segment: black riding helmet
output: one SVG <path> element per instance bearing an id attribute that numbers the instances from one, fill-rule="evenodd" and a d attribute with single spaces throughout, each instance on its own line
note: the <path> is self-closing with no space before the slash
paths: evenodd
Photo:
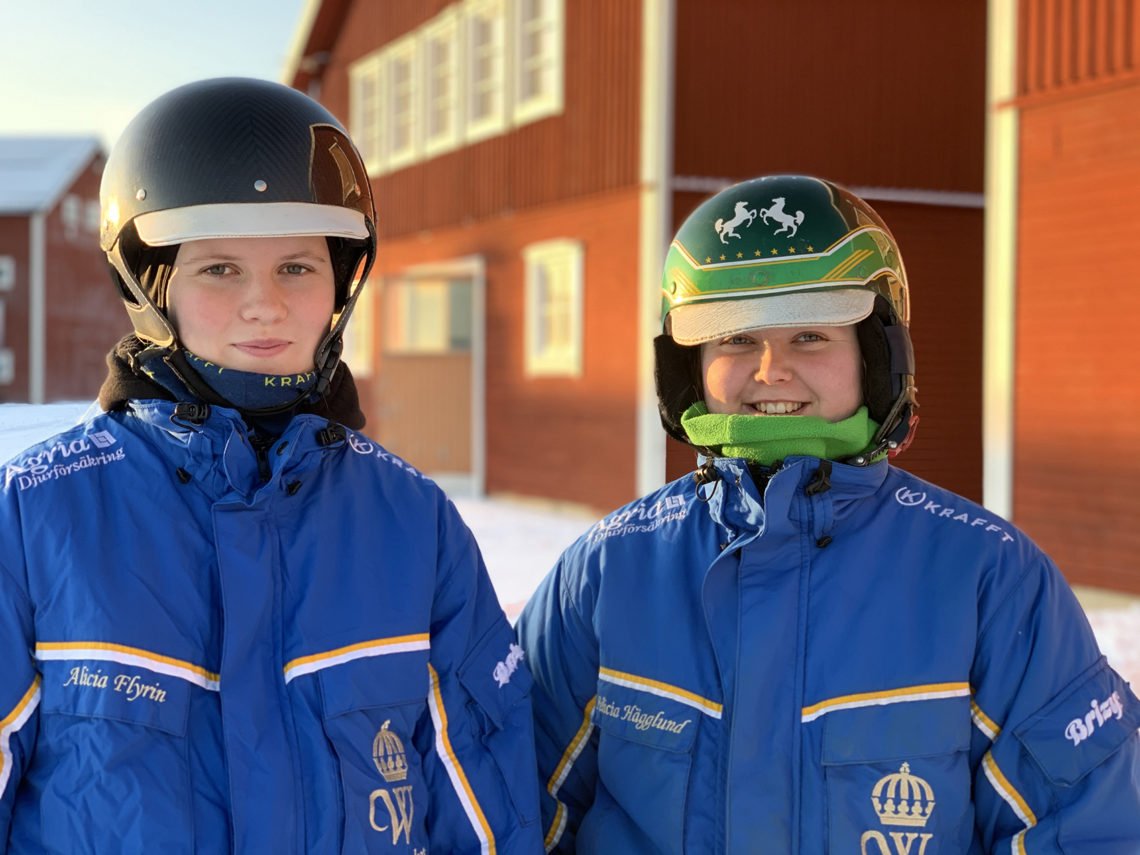
<path id="1" fill-rule="evenodd" d="M 326 236 L 336 283 L 336 315 L 314 356 L 318 394 L 324 394 L 338 364 L 344 330 L 376 252 L 375 214 L 371 188 L 361 157 L 342 126 L 323 106 L 294 89 L 265 80 L 221 78 L 191 83 L 168 92 L 143 109 L 125 129 L 106 163 L 101 186 L 101 244 L 139 340 L 167 351 L 166 360 L 188 387 L 208 401 L 216 397 L 189 366 L 168 313 L 166 282 L 178 245 L 189 240 L 226 237 Z"/>

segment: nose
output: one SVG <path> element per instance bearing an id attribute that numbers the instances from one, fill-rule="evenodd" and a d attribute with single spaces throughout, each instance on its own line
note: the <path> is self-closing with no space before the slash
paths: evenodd
<path id="1" fill-rule="evenodd" d="M 244 320 L 269 324 L 283 320 L 288 315 L 288 307 L 282 287 L 273 276 L 266 273 L 257 273 L 251 276 L 244 293 L 240 313 Z"/>
<path id="2" fill-rule="evenodd" d="M 760 353 L 760 361 L 754 376 L 759 381 L 769 385 L 785 382 L 791 379 L 792 375 L 786 350 L 778 344 L 766 342 Z"/>

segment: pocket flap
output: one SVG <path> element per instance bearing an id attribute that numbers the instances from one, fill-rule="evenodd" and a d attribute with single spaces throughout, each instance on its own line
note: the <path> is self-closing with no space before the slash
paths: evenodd
<path id="1" fill-rule="evenodd" d="M 823 765 L 864 764 L 898 759 L 946 754 L 969 749 L 971 735 L 970 698 L 964 696 L 901 702 L 878 706 L 868 706 L 832 711 L 825 716 L 822 749 Z"/>
<path id="2" fill-rule="evenodd" d="M 429 691 L 428 661 L 430 653 L 426 650 L 406 650 L 397 652 L 362 657 L 324 668 L 318 672 L 324 717 L 328 719 L 357 710 L 426 702 Z"/>
<path id="3" fill-rule="evenodd" d="M 155 728 L 176 736 L 183 736 L 186 731 L 190 692 L 196 690 L 187 680 L 139 667 L 108 661 L 57 660 L 43 662 L 41 712 L 110 719 Z"/>
<path id="4" fill-rule="evenodd" d="M 485 634 L 458 670 L 458 678 L 469 694 L 485 712 L 496 728 L 502 728 L 510 710 L 531 691 L 532 679 L 525 662 L 525 652 L 517 642 L 509 626 L 504 622 Z"/>
<path id="5" fill-rule="evenodd" d="M 1083 676 L 1074 681 L 1071 688 L 1015 729 L 1014 734 L 1052 782 L 1065 786 L 1074 784 L 1113 753 L 1140 728 L 1140 702 L 1120 676 L 1114 672 L 1103 658 Z"/>

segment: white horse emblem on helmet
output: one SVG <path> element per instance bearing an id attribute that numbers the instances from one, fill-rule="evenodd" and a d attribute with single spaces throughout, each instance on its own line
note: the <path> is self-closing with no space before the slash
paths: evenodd
<path id="1" fill-rule="evenodd" d="M 736 227 L 742 224 L 750 225 L 757 216 L 757 210 L 748 210 L 748 202 L 740 201 L 735 204 L 734 217 L 726 222 L 723 218 L 718 218 L 713 226 L 719 236 L 722 243 L 727 244 L 726 237 L 742 238 L 735 231 Z"/>
<path id="2" fill-rule="evenodd" d="M 785 197 L 774 197 L 771 207 L 759 209 L 760 218 L 767 225 L 770 217 L 781 224 L 781 228 L 777 229 L 774 234 L 788 232 L 789 237 L 795 236 L 799 226 L 804 221 L 805 215 L 802 210 L 796 211 L 795 216 L 784 212 Z"/>

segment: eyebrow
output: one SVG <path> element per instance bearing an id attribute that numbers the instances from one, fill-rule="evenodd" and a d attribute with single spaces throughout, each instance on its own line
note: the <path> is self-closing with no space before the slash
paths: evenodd
<path id="1" fill-rule="evenodd" d="M 246 260 L 243 256 L 224 253 L 204 252 L 196 253 L 191 251 L 182 263 L 200 263 L 204 261 L 219 262 L 241 262 Z M 319 254 L 304 250 L 281 256 L 277 261 L 284 261 L 307 260 L 317 262 L 326 262 L 325 258 Z"/>

